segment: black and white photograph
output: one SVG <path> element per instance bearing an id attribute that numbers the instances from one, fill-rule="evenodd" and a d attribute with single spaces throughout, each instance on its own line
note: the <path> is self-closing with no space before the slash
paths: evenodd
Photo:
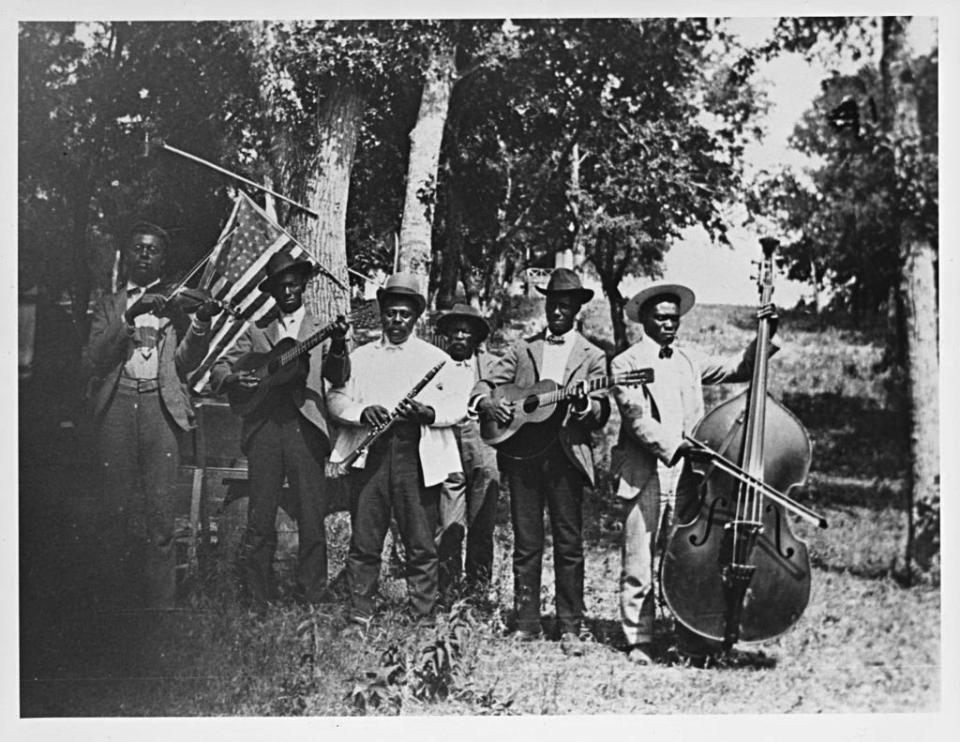
<path id="1" fill-rule="evenodd" d="M 169 719 L 214 718 L 242 730 L 242 720 L 313 719 L 312 734 L 422 736 L 429 717 L 460 737 L 649 734 L 677 738 L 781 728 L 787 737 L 951 739 L 957 691 L 949 614 L 949 513 L 941 530 L 941 465 L 949 477 L 957 430 L 947 395 L 957 363 L 939 287 L 956 283 L 956 259 L 940 260 L 940 198 L 955 143 L 939 140 L 939 121 L 956 123 L 939 72 L 941 41 L 956 71 L 956 15 L 947 3 L 598 4 L 355 5 L 292 4 L 153 8 L 20 3 L 10 19 L 9 89 L 16 99 L 16 214 L 10 213 L 8 277 L 16 267 L 18 375 L 16 440 L 9 457 L 19 494 L 8 498 L 10 680 L 4 706 L 14 738 L 66 738 L 71 732 L 92 740 L 174 732 Z"/>

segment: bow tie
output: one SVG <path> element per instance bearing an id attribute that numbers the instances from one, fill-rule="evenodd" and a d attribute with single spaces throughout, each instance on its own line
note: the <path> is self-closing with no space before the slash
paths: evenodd
<path id="1" fill-rule="evenodd" d="M 561 345 L 565 344 L 566 340 L 565 336 L 561 335 L 556 335 L 548 334 L 545 341 L 551 344 Z"/>
<path id="2" fill-rule="evenodd" d="M 673 353 L 673 349 L 669 346 L 661 346 L 659 353 L 659 358 L 663 359 L 664 358 L 668 358 L 672 357 Z"/>
<path id="3" fill-rule="evenodd" d="M 144 288 L 139 286 L 135 286 L 127 289 L 127 297 L 135 297 L 144 291 Z"/>

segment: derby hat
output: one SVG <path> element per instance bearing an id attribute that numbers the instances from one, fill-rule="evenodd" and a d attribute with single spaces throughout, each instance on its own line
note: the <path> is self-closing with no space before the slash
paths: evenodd
<path id="1" fill-rule="evenodd" d="M 377 291 L 377 301 L 382 305 L 385 299 L 390 295 L 398 296 L 414 300 L 417 306 L 418 313 L 422 314 L 426 306 L 426 300 L 420 289 L 419 279 L 413 273 L 399 272 L 389 276 L 384 286 Z"/>
<path id="2" fill-rule="evenodd" d="M 436 324 L 437 329 L 442 333 L 447 334 L 449 323 L 458 319 L 467 321 L 473 329 L 476 336 L 476 342 L 483 342 L 489 334 L 490 329 L 488 324 L 477 309 L 471 306 L 464 304 L 455 304 L 451 309 L 446 311 L 437 319 Z"/>
<path id="3" fill-rule="evenodd" d="M 679 312 L 681 316 L 687 313 L 695 304 L 695 293 L 687 287 L 679 284 L 667 283 L 656 283 L 640 291 L 629 300 L 625 306 L 625 314 L 632 321 L 641 322 L 640 314 L 644 305 L 651 300 L 660 297 L 677 301 L 679 305 Z"/>
<path id="4" fill-rule="evenodd" d="M 544 295 L 557 294 L 566 294 L 576 296 L 581 304 L 588 302 L 593 298 L 594 294 L 593 290 L 584 288 L 578 275 L 572 270 L 565 268 L 557 268 L 552 272 L 545 288 L 536 287 L 539 292 Z"/>
<path id="5" fill-rule="evenodd" d="M 296 259 L 284 252 L 275 254 L 269 258 L 266 268 L 267 277 L 257 286 L 261 292 L 270 292 L 275 282 L 282 273 L 294 272 L 302 275 L 305 281 L 314 275 L 315 267 L 312 261 L 305 259 Z"/>

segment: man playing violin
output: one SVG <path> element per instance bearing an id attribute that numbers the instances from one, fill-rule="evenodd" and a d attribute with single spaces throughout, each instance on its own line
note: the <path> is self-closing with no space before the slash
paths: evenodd
<path id="1" fill-rule="evenodd" d="M 329 407 L 334 419 L 342 425 L 331 458 L 332 465 L 349 457 L 371 430 L 386 425 L 395 409 L 398 413 L 396 420 L 353 465 L 356 471 L 355 497 L 351 510 L 352 532 L 346 568 L 351 602 L 348 619 L 358 626 L 366 623 L 374 616 L 383 545 L 393 515 L 406 551 L 406 575 L 410 608 L 418 618 L 432 615 L 438 599 L 438 559 L 435 539 L 441 485 L 451 473 L 463 471 L 453 427 L 466 417 L 466 386 L 446 366 L 452 361 L 444 351 L 414 335 L 415 324 L 427 305 L 415 275 L 397 272 L 377 294 L 381 315 L 382 338 L 357 349 L 351 355 L 351 377 L 345 385 L 330 390 Z M 406 397 L 440 361 L 446 364 L 414 399 Z"/>
<path id="2" fill-rule="evenodd" d="M 336 321 L 330 341 L 311 349 L 301 370 L 290 381 L 273 386 L 259 405 L 242 420 L 241 448 L 248 458 L 249 494 L 247 524 L 237 557 L 241 578 L 241 600 L 260 613 L 277 594 L 272 565 L 277 540 L 275 522 L 285 479 L 293 492 L 298 528 L 298 561 L 294 599 L 305 606 L 327 601 L 328 558 L 324 520 L 327 514 L 327 486 L 324 467 L 331 448 L 331 432 L 324 397 L 324 378 L 332 385 L 343 384 L 351 371 L 344 338 L 349 326 L 342 317 Z M 276 308 L 249 327 L 232 348 L 211 369 L 211 384 L 216 391 L 237 392 L 256 389 L 261 381 L 254 371 L 234 369 L 235 363 L 249 353 L 267 353 L 284 337 L 300 342 L 322 329 L 320 320 L 303 304 L 304 292 L 315 265 L 280 252 L 269 259 L 259 290 L 273 296 Z"/>
<path id="3" fill-rule="evenodd" d="M 669 526 L 675 499 L 678 521 L 684 522 L 694 516 L 698 494 L 677 487 L 682 457 L 697 455 L 698 449 L 683 438 L 704 415 L 702 384 L 750 381 L 755 351 L 755 341 L 738 357 L 713 359 L 676 343 L 681 317 L 695 305 L 695 293 L 684 285 L 658 283 L 638 292 L 627 304 L 624 311 L 629 319 L 642 325 L 644 333 L 635 344 L 612 360 L 611 367 L 613 375 L 644 367 L 654 368 L 654 381 L 643 387 L 614 386 L 613 393 L 621 414 L 621 427 L 618 441 L 612 453 L 612 472 L 619 477 L 617 495 L 622 501 L 623 517 L 620 588 L 621 627 L 627 643 L 628 658 L 639 665 L 651 664 L 655 606 L 653 590 L 654 553 L 660 530 Z M 678 625 L 678 648 L 681 654 L 697 663 L 717 648 Z M 771 319 L 771 334 L 776 328 L 776 308 L 771 304 L 761 307 L 757 316 Z"/>
<path id="4" fill-rule="evenodd" d="M 128 608 L 171 609 L 175 604 L 174 497 L 179 461 L 179 437 L 193 425 L 193 412 L 185 379 L 208 353 L 210 320 L 221 310 L 212 302 L 202 302 L 191 320 L 168 302 L 160 284 L 170 242 L 167 232 L 156 225 L 139 221 L 131 229 L 121 251 L 122 267 L 128 279 L 124 289 L 95 303 L 90 334 L 84 352 L 84 370 L 88 373 L 103 485 L 102 552 L 112 600 Z"/>
<path id="5" fill-rule="evenodd" d="M 583 655 L 584 648 L 580 634 L 584 610 L 584 563 L 582 533 L 582 504 L 584 487 L 595 484 L 590 432 L 604 426 L 610 414 L 609 400 L 587 397 L 585 380 L 606 374 L 605 354 L 574 329 L 574 322 L 582 306 L 592 298 L 594 291 L 583 288 L 578 275 L 569 269 L 557 268 L 551 275 L 545 289 L 537 289 L 546 296 L 545 309 L 547 328 L 529 339 L 515 343 L 474 388 L 470 406 L 505 425 L 515 416 L 512 406 L 505 399 L 495 400 L 490 392 L 499 385 L 513 383 L 525 387 L 547 378 L 565 386 L 579 382 L 577 397 L 568 405 L 558 435 L 543 452 L 531 458 L 512 460 L 500 452 L 498 462 L 509 483 L 514 539 L 514 602 L 517 615 L 516 638 L 521 641 L 535 640 L 541 634 L 540 603 L 541 573 L 545 536 L 543 526 L 544 507 L 548 507 L 553 539 L 557 615 L 563 652 L 569 655 Z"/>

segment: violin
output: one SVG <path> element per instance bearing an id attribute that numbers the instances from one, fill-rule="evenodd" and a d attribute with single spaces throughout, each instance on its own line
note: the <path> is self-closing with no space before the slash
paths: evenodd
<path id="1" fill-rule="evenodd" d="M 812 448 L 808 433 L 798 419 L 767 391 L 770 319 L 763 315 L 758 321 L 755 363 L 749 388 L 705 414 L 687 438 L 701 455 L 687 457 L 678 486 L 697 488 L 699 510 L 691 521 L 678 525 L 670 536 L 661 561 L 660 575 L 663 597 L 677 621 L 699 636 L 722 643 L 725 652 L 739 641 L 754 642 L 771 639 L 787 631 L 801 616 L 809 601 L 811 574 L 806 544 L 791 533 L 786 511 L 826 528 L 826 520 L 785 494 L 804 483 L 809 470 Z M 774 238 L 762 238 L 763 255 L 758 281 L 762 307 L 771 302 L 773 291 L 773 255 L 779 242 Z"/>
<path id="2" fill-rule="evenodd" d="M 212 302 L 218 306 L 221 310 L 234 317 L 240 317 L 239 312 L 232 306 L 221 300 L 214 298 L 206 289 L 177 286 L 170 294 L 162 297 L 162 301 L 158 303 L 149 311 L 159 317 L 169 317 L 178 312 L 185 314 L 193 314 L 205 303 Z"/>
<path id="3" fill-rule="evenodd" d="M 234 317 L 238 317 L 240 315 L 234 307 L 219 299 L 214 298 L 207 289 L 179 287 L 168 297 L 166 306 L 172 306 L 187 314 L 192 314 L 202 305 L 211 301 L 218 306 L 221 310 Z"/>

